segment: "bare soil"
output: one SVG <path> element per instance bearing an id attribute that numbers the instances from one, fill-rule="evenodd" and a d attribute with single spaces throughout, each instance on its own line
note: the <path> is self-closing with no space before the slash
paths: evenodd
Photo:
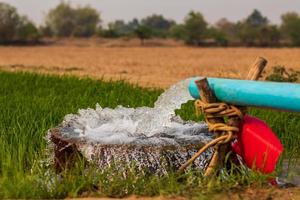
<path id="1" fill-rule="evenodd" d="M 202 196 L 194 197 L 191 199 L 200 199 L 223 200 L 296 200 L 300 199 L 300 189 L 298 188 L 294 188 L 280 189 L 273 187 L 269 187 L 271 188 L 249 188 L 244 190 L 224 192 L 217 194 L 204 195 Z M 122 198 L 122 199 L 123 200 L 184 200 L 189 198 L 171 196 L 169 197 L 162 197 L 164 196 L 156 197 L 149 197 L 129 196 L 131 197 Z M 97 200 L 95 199 L 104 200 L 120 199 L 121 198 L 104 198 L 90 197 L 87 197 L 83 198 L 75 198 L 78 200 Z"/>

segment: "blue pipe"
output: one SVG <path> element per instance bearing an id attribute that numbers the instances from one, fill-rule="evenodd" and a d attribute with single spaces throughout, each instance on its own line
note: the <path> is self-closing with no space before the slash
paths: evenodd
<path id="1" fill-rule="evenodd" d="M 300 84 L 288 83 L 269 82 L 263 81 L 257 81 L 239 80 L 233 79 L 211 78 L 207 78 L 210 87 L 214 92 L 216 96 L 219 101 L 226 102 L 231 104 L 244 106 L 263 107 L 296 112 L 300 112 Z M 199 91 L 195 82 L 197 80 L 201 77 L 197 77 L 192 80 L 189 85 L 189 91 L 192 97 L 199 100 L 200 96 Z"/>

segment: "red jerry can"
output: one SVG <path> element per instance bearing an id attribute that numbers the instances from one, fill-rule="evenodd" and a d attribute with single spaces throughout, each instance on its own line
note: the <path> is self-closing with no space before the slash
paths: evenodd
<path id="1" fill-rule="evenodd" d="M 244 162 L 249 168 L 254 169 L 266 174 L 271 173 L 274 171 L 278 160 L 283 150 L 283 147 L 280 141 L 271 129 L 266 123 L 261 120 L 251 116 L 247 115 L 243 119 L 241 131 L 238 135 L 238 139 L 232 145 L 234 152 L 241 156 Z"/>

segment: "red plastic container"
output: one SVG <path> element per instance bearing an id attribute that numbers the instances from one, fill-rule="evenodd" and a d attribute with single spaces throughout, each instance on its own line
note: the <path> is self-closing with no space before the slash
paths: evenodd
<path id="1" fill-rule="evenodd" d="M 273 172 L 276 166 L 278 160 L 283 150 L 283 147 L 280 141 L 266 123 L 259 119 L 255 118 L 251 116 L 245 116 L 242 125 L 241 130 L 238 136 L 238 140 L 232 144 L 234 152 L 241 156 L 244 162 L 249 168 L 254 169 L 267 174 Z"/>

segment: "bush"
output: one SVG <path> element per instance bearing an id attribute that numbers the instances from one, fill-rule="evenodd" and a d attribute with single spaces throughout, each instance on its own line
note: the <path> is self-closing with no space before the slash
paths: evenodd
<path id="1" fill-rule="evenodd" d="M 289 70 L 288 70 L 283 66 L 274 66 L 273 69 L 272 73 L 266 77 L 266 80 L 270 81 L 279 82 L 297 82 L 299 78 L 300 74 L 300 71 L 296 71 L 291 69 Z"/>

